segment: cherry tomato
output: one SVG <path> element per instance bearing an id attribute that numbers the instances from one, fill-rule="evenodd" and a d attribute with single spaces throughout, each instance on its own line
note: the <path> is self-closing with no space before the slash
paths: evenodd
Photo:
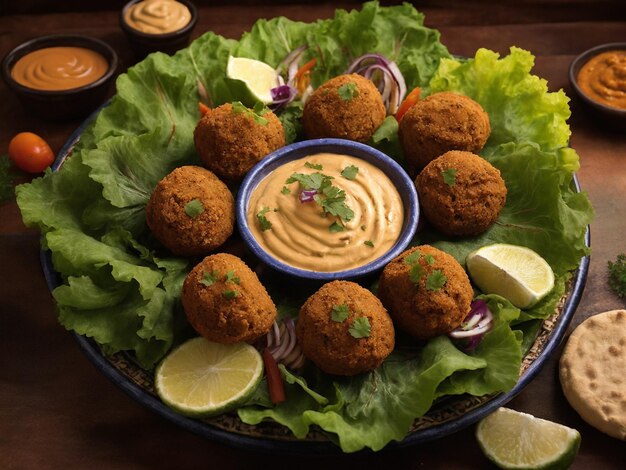
<path id="1" fill-rule="evenodd" d="M 42 172 L 54 162 L 55 156 L 47 142 L 37 135 L 30 132 L 22 132 L 14 136 L 10 142 L 8 152 L 10 158 L 19 169 L 31 173 L 38 173 Z"/>

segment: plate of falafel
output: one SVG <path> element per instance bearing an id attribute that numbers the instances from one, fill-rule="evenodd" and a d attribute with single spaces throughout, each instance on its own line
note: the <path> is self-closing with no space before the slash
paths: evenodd
<path id="1" fill-rule="evenodd" d="M 74 332 L 85 353 L 107 376 L 143 404 L 185 428 L 209 438 L 244 447 L 285 452 L 347 452 L 407 445 L 438 438 L 468 426 L 521 392 L 559 343 L 582 295 L 590 252 L 587 231 L 593 212 L 589 200 L 577 185 L 578 154 L 569 146 L 568 99 L 563 92 L 549 93 L 545 81 L 531 74 L 533 54 L 514 47 L 506 57 L 481 48 L 473 58 L 454 58 L 440 41 L 438 32 L 423 26 L 423 16 L 410 5 L 383 7 L 372 1 L 358 11 L 337 11 L 335 18 L 306 24 L 281 18 L 259 21 L 237 42 L 209 32 L 173 56 L 152 54 L 118 78 L 116 95 L 78 129 L 60 153 L 53 171 L 16 190 L 24 221 L 42 231 L 42 264 L 64 327 Z M 221 345 L 251 344 L 264 359 L 264 374 L 248 393 L 217 413 L 195 418 L 163 403 L 154 374 L 172 352 L 197 336 Z M 531 249 L 554 273 L 551 288 L 525 304 L 499 290 L 480 289 L 466 262 L 467 256 L 495 243 Z M 350 149 L 361 146 L 383 153 L 410 181 L 420 207 L 388 202 L 399 189 L 389 163 L 373 170 Z M 231 76 L 228 63 L 242 57 L 275 80 L 265 94 L 258 93 L 256 76 Z M 326 140 L 346 142 L 283 163 L 276 155 L 290 146 Z M 292 267 L 305 259 L 321 260 L 310 278 L 275 269 L 267 256 Z M 322 259 L 346 259 L 345 277 L 325 268 Z M 378 270 L 361 269 L 396 248 L 398 252 Z M 261 184 L 285 164 L 293 165 L 277 183 Z M 266 191 L 251 205 L 245 189 Z M 390 247 L 371 255 L 391 237 Z M 400 233 L 409 233 L 406 243 L 399 246 Z"/>

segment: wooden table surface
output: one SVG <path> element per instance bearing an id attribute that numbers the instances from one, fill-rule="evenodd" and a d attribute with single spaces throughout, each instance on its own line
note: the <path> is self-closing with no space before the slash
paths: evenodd
<path id="1" fill-rule="evenodd" d="M 285 457 L 247 452 L 200 438 L 176 426 L 141 406 L 105 378 L 82 354 L 72 336 L 57 323 L 55 309 L 39 264 L 39 232 L 23 226 L 15 201 L 0 203 L 0 469 L 86 468 L 106 469 L 211 467 L 216 468 L 336 468 L 352 465 L 368 468 L 492 468 L 479 450 L 471 427 L 440 440 L 422 445 L 370 455 L 340 457 Z M 460 1 L 416 3 L 425 14 L 427 25 L 441 30 L 442 40 L 453 54 L 472 56 L 478 47 L 487 47 L 505 54 L 513 44 L 530 50 L 537 56 L 534 72 L 548 80 L 551 91 L 563 88 L 570 97 L 574 94 L 568 82 L 568 65 L 577 54 L 597 44 L 626 40 L 626 10 L 620 2 L 560 1 L 520 1 L 507 6 L 476 2 L 469 6 Z M 597 215 L 590 229 L 593 250 L 586 289 L 568 332 L 589 315 L 626 306 L 607 286 L 607 262 L 626 250 L 626 219 L 623 212 L 626 200 L 626 132 L 614 133 L 587 115 L 582 103 L 572 98 L 572 145 L 580 154 L 581 166 L 578 174 L 582 188 L 589 194 Z M 582 433 L 582 446 L 572 468 L 585 469 L 625 468 L 626 443 L 606 436 L 584 423 L 566 402 L 557 377 L 558 348 L 535 380 L 507 406 L 576 428 Z M 72 12 L 78 2 L 63 2 L 63 13 L 52 13 L 54 2 L 48 2 L 44 14 L 11 14 L 0 17 L 0 56 L 29 38 L 52 33 L 79 33 L 95 36 L 109 42 L 120 55 L 123 71 L 134 62 L 118 24 L 118 11 Z M 292 19 L 307 21 L 332 16 L 337 3 L 318 5 L 256 5 L 251 1 L 239 6 L 202 6 L 194 37 L 209 29 L 235 39 L 258 18 L 284 15 Z M 28 130 L 44 136 L 56 152 L 80 122 L 47 122 L 31 116 L 1 82 L 0 89 L 0 152 L 5 153 L 12 134 Z M 27 6 L 14 5 L 11 11 L 28 12 Z M 102 3 L 105 9 L 116 7 L 121 2 Z"/>

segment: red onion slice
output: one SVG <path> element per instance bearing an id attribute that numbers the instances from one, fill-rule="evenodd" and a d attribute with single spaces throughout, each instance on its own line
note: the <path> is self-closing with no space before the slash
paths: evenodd
<path id="1" fill-rule="evenodd" d="M 301 203 L 313 202 L 314 200 L 314 196 L 317 195 L 317 190 L 302 190 L 299 195 L 299 199 Z"/>
<path id="2" fill-rule="evenodd" d="M 491 329 L 493 321 L 493 316 L 484 300 L 479 299 L 472 302 L 470 312 L 463 323 L 457 328 L 449 333 L 450 338 L 461 339 L 469 338 L 472 340 L 466 346 L 466 350 L 475 348 L 483 335 Z"/>
<path id="3" fill-rule="evenodd" d="M 354 60 L 349 66 L 346 73 L 357 73 L 373 81 L 381 93 L 388 114 L 395 114 L 406 94 L 407 90 L 406 84 L 402 74 L 396 64 L 379 54 L 366 54 Z M 376 71 L 380 71 L 380 76 L 375 76 Z"/>

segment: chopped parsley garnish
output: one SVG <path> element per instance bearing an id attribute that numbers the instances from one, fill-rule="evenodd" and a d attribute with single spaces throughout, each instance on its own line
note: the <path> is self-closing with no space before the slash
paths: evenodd
<path id="1" fill-rule="evenodd" d="M 292 192 L 291 191 L 287 186 L 283 186 L 281 193 L 284 195 L 288 195 Z"/>
<path id="2" fill-rule="evenodd" d="M 225 298 L 229 300 L 231 300 L 235 298 L 239 295 L 239 292 L 234 290 L 227 290 L 222 293 Z"/>
<path id="3" fill-rule="evenodd" d="M 425 273 L 424 269 L 419 262 L 419 260 L 422 254 L 418 249 L 407 256 L 404 260 L 405 264 L 410 265 L 409 278 L 414 284 L 418 284 Z"/>
<path id="4" fill-rule="evenodd" d="M 373 248 L 374 246 L 374 245 L 373 241 L 369 240 L 365 240 L 367 241 L 364 241 L 364 244 L 368 246 Z"/>
<path id="5" fill-rule="evenodd" d="M 270 211 L 270 207 L 265 207 L 260 211 L 258 212 L 256 216 L 260 224 L 261 231 L 265 231 L 271 229 L 272 225 L 270 221 L 266 218 L 265 214 Z"/>
<path id="6" fill-rule="evenodd" d="M 433 255 L 429 254 L 428 254 L 424 256 L 425 260 L 426 260 L 427 264 L 432 266 L 435 262 L 435 259 Z"/>
<path id="7" fill-rule="evenodd" d="M 236 276 L 234 270 L 230 270 L 226 273 L 225 282 L 225 283 L 229 283 L 230 282 L 234 283 L 238 285 L 240 284 L 240 278 Z"/>
<path id="8" fill-rule="evenodd" d="M 368 317 L 356 317 L 352 323 L 349 329 L 351 336 L 358 339 L 363 338 L 369 337 L 371 333 L 371 326 Z"/>
<path id="9" fill-rule="evenodd" d="M 349 180 L 354 180 L 356 177 L 359 171 L 358 167 L 354 165 L 350 165 L 342 170 L 341 175 L 345 178 Z"/>
<path id="10" fill-rule="evenodd" d="M 431 291 L 437 291 L 444 287 L 447 281 L 447 278 L 440 269 L 436 269 L 427 277 L 426 282 L 426 288 Z"/>
<path id="11" fill-rule="evenodd" d="M 203 213 L 205 209 L 202 203 L 199 199 L 194 199 L 184 205 L 184 210 L 187 216 L 194 218 L 198 216 Z"/>
<path id="12" fill-rule="evenodd" d="M 454 186 L 456 181 L 457 171 L 455 168 L 448 168 L 448 169 L 441 171 L 444 183 L 451 187 L 453 187 Z"/>
<path id="13" fill-rule="evenodd" d="M 345 227 L 335 221 L 329 227 L 329 231 L 332 233 L 336 233 L 341 232 L 345 230 Z"/>
<path id="14" fill-rule="evenodd" d="M 340 97 L 343 101 L 348 101 L 359 95 L 359 92 L 355 83 L 349 82 L 342 85 L 338 88 L 338 93 Z"/>
<path id="15" fill-rule="evenodd" d="M 268 120 L 263 117 L 269 110 L 263 103 L 257 102 L 254 106 L 252 110 L 248 108 L 240 102 L 238 101 L 232 103 L 232 114 L 239 114 L 243 113 L 248 115 L 253 118 L 256 123 L 262 125 L 268 125 Z"/>
<path id="16" fill-rule="evenodd" d="M 618 296 L 622 298 L 626 297 L 626 254 L 622 253 L 617 256 L 615 262 L 608 261 L 609 279 L 608 283 L 611 288 Z"/>
<path id="17" fill-rule="evenodd" d="M 210 286 L 214 284 L 217 280 L 219 277 L 219 273 L 215 270 L 210 273 L 206 272 L 203 273 L 203 277 L 199 282 L 205 286 Z"/>
<path id="18" fill-rule="evenodd" d="M 340 305 L 334 305 L 332 309 L 331 318 L 333 321 L 341 323 L 346 320 L 349 315 L 349 308 L 345 303 Z"/>
<path id="19" fill-rule="evenodd" d="M 351 220 L 354 216 L 354 212 L 345 204 L 346 196 L 345 191 L 331 184 L 333 177 L 318 172 L 310 174 L 294 173 L 286 180 L 286 184 L 297 182 L 302 186 L 304 190 L 316 190 L 317 194 L 314 197 L 315 202 L 320 205 L 326 215 L 330 214 L 339 218 L 346 222 Z"/>
<path id="20" fill-rule="evenodd" d="M 323 166 L 320 164 L 316 164 L 308 162 L 305 162 L 305 167 L 317 170 L 323 170 Z"/>

